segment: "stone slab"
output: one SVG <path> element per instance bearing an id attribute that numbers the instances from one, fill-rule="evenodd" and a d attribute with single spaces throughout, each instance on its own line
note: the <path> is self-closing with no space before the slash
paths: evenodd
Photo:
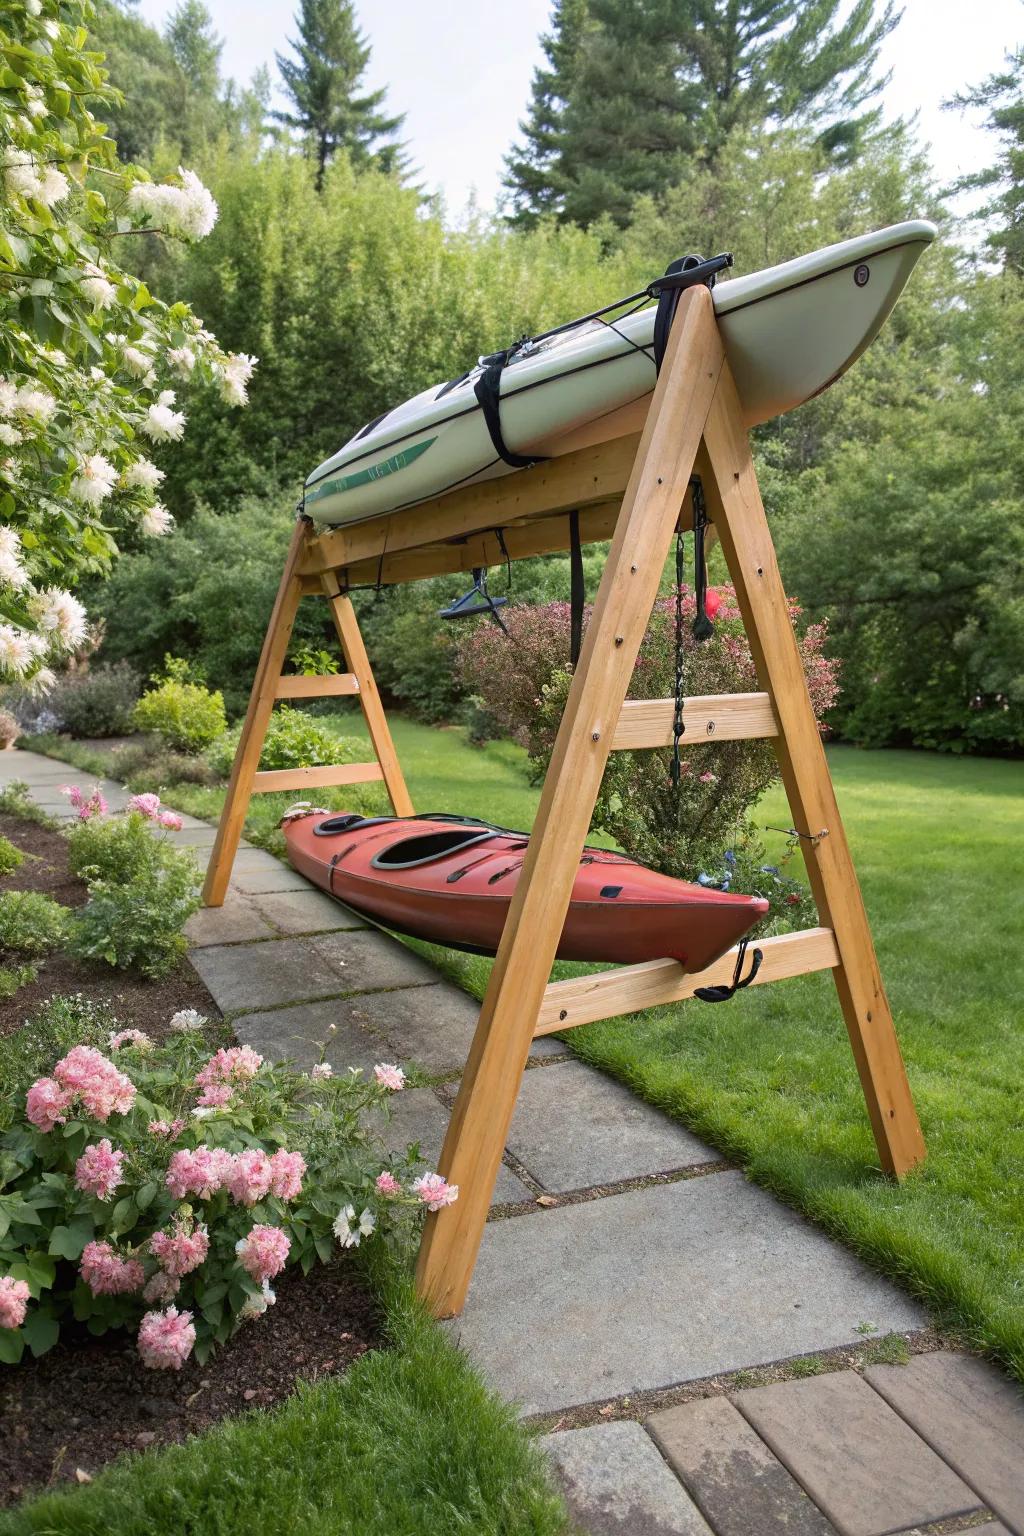
<path id="1" fill-rule="evenodd" d="M 254 903 L 275 928 L 286 934 L 297 934 L 366 928 L 365 922 L 348 908 L 307 884 L 305 889 L 279 891 L 254 895 Z"/>
<path id="2" fill-rule="evenodd" d="M 650 1390 L 862 1340 L 857 1325 L 871 1318 L 883 1333 L 925 1326 L 923 1310 L 804 1220 L 732 1170 L 532 1213 L 488 1225 L 465 1310 L 451 1326 L 497 1388 L 521 1402 L 526 1413 L 546 1412 L 627 1393 Z"/>
<path id="3" fill-rule="evenodd" d="M 589 1536 L 712 1536 L 709 1526 L 667 1466 L 642 1428 L 637 1423 L 624 1421 L 548 1435 L 540 1442 L 552 1461 L 571 1516 Z"/>
<path id="4" fill-rule="evenodd" d="M 309 882 L 281 862 L 266 856 L 271 863 L 248 863 L 240 853 L 234 861 L 230 883 L 235 889 L 248 894 L 261 894 L 273 892 L 304 892 L 310 890 Z M 204 869 L 209 860 L 201 849 L 196 856 Z"/>
<path id="5" fill-rule="evenodd" d="M 462 1069 L 470 1048 L 479 1012 L 479 1005 L 460 989 L 438 978 L 435 971 L 433 984 L 359 996 L 346 1005 L 350 1017 L 384 1037 L 391 1045 L 399 1060 L 415 1062 L 430 1074 Z"/>
<path id="6" fill-rule="evenodd" d="M 193 915 L 185 926 L 185 935 L 192 947 L 206 947 L 210 945 L 245 943 L 255 940 L 275 938 L 276 934 L 253 900 L 239 893 L 230 890 L 222 907 L 203 907 Z"/>
<path id="7" fill-rule="evenodd" d="M 374 1038 L 343 1015 L 344 1004 L 336 999 L 246 1014 L 234 1021 L 234 1032 L 242 1044 L 249 1044 L 270 1060 L 277 1062 L 290 1062 L 300 1070 L 308 1072 L 320 1059 L 326 1059 L 338 1075 L 344 1074 L 352 1066 L 368 1071 L 382 1059 L 382 1047 Z"/>
<path id="8" fill-rule="evenodd" d="M 390 1098 L 391 1116 L 382 1132 L 385 1143 L 394 1150 L 403 1151 L 412 1141 L 420 1144 L 422 1161 L 432 1170 L 436 1168 L 449 1118 L 448 1112 L 430 1088 L 404 1090 Z M 533 1191 L 503 1164 L 500 1168 L 491 1201 L 492 1205 L 515 1203 L 534 1199 Z M 379 1053 L 373 1060 L 381 1060 Z"/>
<path id="9" fill-rule="evenodd" d="M 523 1077 L 507 1146 L 547 1190 L 562 1192 L 603 1185 L 719 1160 L 721 1156 L 621 1084 L 584 1063 L 573 1061 L 527 1072 Z"/>
<path id="10" fill-rule="evenodd" d="M 344 990 L 336 971 L 311 949 L 308 941 L 296 939 L 276 939 L 245 945 L 210 946 L 196 949 L 191 956 L 192 963 L 223 1012 L 238 1010 L 253 1011 L 332 995 Z"/>
<path id="11" fill-rule="evenodd" d="M 834 1528 L 738 1411 L 724 1396 L 696 1400 L 654 1415 L 645 1425 L 671 1466 L 719 1536 L 834 1536 Z"/>
<path id="12" fill-rule="evenodd" d="M 157 823 L 152 823 L 153 836 L 161 837 L 177 848 L 186 848 L 198 851 L 211 849 L 217 835 L 216 828 L 206 825 L 195 827 L 184 827 L 180 830 L 172 830 L 160 827 Z M 203 862 L 208 862 L 208 857 Z"/>
<path id="13" fill-rule="evenodd" d="M 839 1371 L 810 1378 L 785 1382 L 737 1393 L 733 1400 L 757 1432 L 805 1488 L 843 1536 L 877 1536 L 964 1515 L 979 1508 L 979 1498 L 859 1375 L 852 1371 Z"/>
<path id="14" fill-rule="evenodd" d="M 438 972 L 405 946 L 377 930 L 365 928 L 360 931 L 331 933 L 313 937 L 307 941 L 312 951 L 336 972 L 343 990 L 353 992 L 390 989 L 436 983 Z"/>
<path id="15" fill-rule="evenodd" d="M 554 1058 L 565 1058 L 570 1056 L 570 1048 L 561 1040 L 554 1036 L 548 1035 L 536 1038 L 532 1043 L 530 1049 L 530 1058 L 544 1060 Z"/>
<path id="16" fill-rule="evenodd" d="M 1015 1384 L 990 1365 L 975 1357 L 945 1352 L 914 1357 L 906 1366 L 875 1366 L 865 1372 L 869 1384 L 943 1457 L 991 1508 L 1012 1528 L 1024 1531 L 1024 1395 Z"/>

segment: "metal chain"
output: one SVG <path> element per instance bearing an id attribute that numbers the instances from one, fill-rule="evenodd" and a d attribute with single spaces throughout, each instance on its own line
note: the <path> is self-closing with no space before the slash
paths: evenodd
<path id="1" fill-rule="evenodd" d="M 676 538 L 675 580 L 676 592 L 675 615 L 675 677 L 673 731 L 673 758 L 671 768 L 671 781 L 674 787 L 678 787 L 682 776 L 681 741 L 685 731 L 684 714 L 684 689 L 683 592 L 684 570 L 684 543 L 682 530 L 677 529 Z"/>

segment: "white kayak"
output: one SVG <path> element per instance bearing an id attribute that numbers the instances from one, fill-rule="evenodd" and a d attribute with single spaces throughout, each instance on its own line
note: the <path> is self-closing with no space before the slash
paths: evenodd
<path id="1" fill-rule="evenodd" d="M 823 391 L 846 371 L 876 336 L 937 228 L 929 222 L 916 219 L 818 250 L 803 257 L 714 286 L 714 309 L 749 427 L 783 413 Z M 500 444 L 512 456 L 547 458 L 642 427 L 656 377 L 654 349 L 655 304 L 614 319 L 591 319 L 512 351 L 500 372 L 495 395 Z M 307 478 L 304 510 L 319 523 L 337 525 L 390 513 L 463 485 L 516 471 L 501 455 L 475 390 L 488 360 L 484 360 L 461 379 L 430 388 L 371 422 Z"/>

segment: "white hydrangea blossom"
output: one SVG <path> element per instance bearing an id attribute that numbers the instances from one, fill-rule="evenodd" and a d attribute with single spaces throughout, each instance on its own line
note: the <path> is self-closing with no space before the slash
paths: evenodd
<path id="1" fill-rule="evenodd" d="M 127 469 L 123 477 L 124 484 L 127 489 L 147 490 L 155 490 L 165 478 L 165 472 L 144 458 L 139 458 Z"/>
<path id="2" fill-rule="evenodd" d="M 42 632 L 50 637 L 64 650 L 70 652 L 78 648 L 85 640 L 88 633 L 85 608 L 70 592 L 54 587 L 36 593 L 31 600 L 30 606 Z"/>
<path id="3" fill-rule="evenodd" d="M 143 534 L 149 537 L 160 537 L 170 532 L 174 525 L 173 515 L 159 501 L 146 509 L 140 521 L 140 528 Z"/>
<path id="4" fill-rule="evenodd" d="M 183 435 L 186 417 L 184 413 L 171 409 L 176 396 L 172 390 L 161 392 L 157 402 L 150 406 L 145 417 L 140 424 L 140 430 L 154 442 L 179 441 Z"/>
<path id="5" fill-rule="evenodd" d="M 78 500 L 92 506 L 98 506 L 113 492 L 117 479 L 117 471 L 114 465 L 101 454 L 96 453 L 83 457 L 80 461 L 78 471 L 71 484 L 70 494 Z"/>
<path id="6" fill-rule="evenodd" d="M 127 204 L 129 213 L 149 220 L 151 225 L 188 240 L 197 240 L 209 234 L 216 223 L 218 208 L 213 196 L 193 171 L 179 167 L 180 186 L 163 183 L 136 182 L 129 193 Z"/>
<path id="7" fill-rule="evenodd" d="M 247 403 L 247 386 L 256 364 L 257 359 L 246 354 L 231 354 L 221 366 L 220 371 L 221 394 L 227 403 L 240 406 Z"/>

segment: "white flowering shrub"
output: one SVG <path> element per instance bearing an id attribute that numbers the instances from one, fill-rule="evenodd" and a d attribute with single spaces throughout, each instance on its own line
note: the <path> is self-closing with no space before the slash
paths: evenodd
<path id="1" fill-rule="evenodd" d="M 200 1361 L 244 1323 L 260 1318 L 275 1299 L 272 1282 L 291 1264 L 308 1271 L 337 1252 L 396 1231 L 405 1212 L 442 1209 L 459 1193 L 434 1172 L 414 1177 L 416 1147 L 402 1157 L 386 1153 L 367 1122 L 406 1081 L 400 1068 L 383 1062 L 371 1073 L 338 1071 L 323 1061 L 307 1076 L 268 1064 L 249 1046 L 210 1051 L 203 1032 L 206 1021 L 192 1009 L 175 1014 L 167 1041 L 158 1045 L 138 1029 L 113 1028 L 113 1019 L 76 999 L 55 999 L 21 1047 L 14 1036 L 15 1063 L 3 1072 L 8 1128 L 0 1140 L 0 1362 L 17 1363 L 27 1346 L 37 1356 L 56 1344 L 62 1325 L 73 1319 L 97 1335 L 121 1326 L 135 1330 L 142 1360 L 149 1367 L 179 1369 L 193 1352 Z"/>
<path id="2" fill-rule="evenodd" d="M 83 574 L 106 571 L 124 539 L 165 535 L 174 521 L 157 497 L 164 473 L 148 456 L 160 445 L 181 440 L 187 421 L 178 392 L 199 383 L 216 387 L 229 405 L 243 405 L 255 358 L 226 354 L 185 304 L 164 304 L 119 264 L 119 243 L 134 230 L 193 243 L 209 233 L 217 218 L 217 204 L 193 172 L 182 169 L 172 183 L 153 184 L 143 171 L 118 163 L 113 142 L 94 115 L 112 95 L 95 55 L 85 51 L 89 0 L 11 0 L 0 9 L 0 680 L 25 680 L 44 691 L 54 680 L 49 663 L 76 649 L 86 636 L 86 614 L 69 590 Z"/>

